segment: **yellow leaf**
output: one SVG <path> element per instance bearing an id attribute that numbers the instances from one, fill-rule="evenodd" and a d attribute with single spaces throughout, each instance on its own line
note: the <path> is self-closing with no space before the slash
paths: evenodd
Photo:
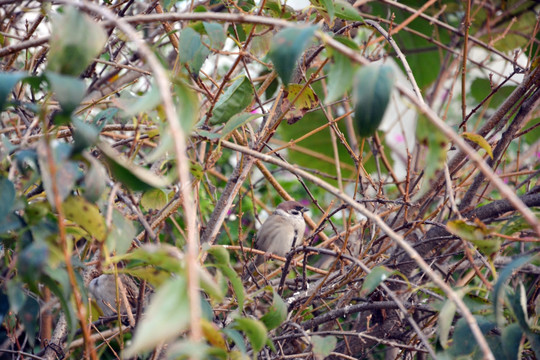
<path id="1" fill-rule="evenodd" d="M 310 109 L 314 107 L 317 103 L 315 96 L 313 92 L 310 88 L 306 87 L 304 88 L 304 85 L 298 84 L 290 84 L 287 88 L 288 93 L 287 97 L 289 102 L 293 102 L 297 95 L 304 89 L 301 95 L 296 100 L 294 103 L 295 106 L 301 109 Z"/>
<path id="2" fill-rule="evenodd" d="M 480 135 L 467 132 L 465 132 L 461 135 L 465 138 L 475 143 L 485 150 L 490 157 L 492 159 L 493 159 L 493 155 L 491 146 L 489 144 L 485 139 L 485 138 Z"/>
<path id="3" fill-rule="evenodd" d="M 77 224 L 95 238 L 100 241 L 104 240 L 106 236 L 106 230 L 105 221 L 97 206 L 89 202 L 82 197 L 76 196 L 69 196 L 64 202 L 62 207 L 67 219 Z"/>
<path id="4" fill-rule="evenodd" d="M 204 319 L 200 319 L 202 329 L 204 336 L 208 341 L 212 345 L 221 349 L 226 350 L 226 344 L 221 333 L 215 324 L 211 323 Z"/>

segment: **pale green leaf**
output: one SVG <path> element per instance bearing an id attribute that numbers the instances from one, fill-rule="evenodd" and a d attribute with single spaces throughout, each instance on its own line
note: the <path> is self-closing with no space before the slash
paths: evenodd
<path id="1" fill-rule="evenodd" d="M 179 47 L 181 50 L 179 54 L 179 61 L 188 65 L 188 66 L 192 74 L 198 74 L 198 73 L 207 57 L 210 53 L 210 51 L 202 42 L 200 34 L 190 27 L 186 27 L 180 32 Z"/>
<path id="2" fill-rule="evenodd" d="M 167 194 L 161 189 L 151 189 L 144 192 L 141 198 L 140 203 L 144 210 L 149 211 L 153 209 L 157 210 L 161 209 L 167 204 L 168 200 Z"/>
<path id="3" fill-rule="evenodd" d="M 126 219 L 118 210 L 114 209 L 113 211 L 111 228 L 107 237 L 106 241 L 107 247 L 110 252 L 114 251 L 116 255 L 122 255 L 126 253 L 131 246 L 133 240 L 136 235 L 136 228 L 131 220 Z"/>
<path id="4" fill-rule="evenodd" d="M 26 77 L 28 75 L 23 72 L 14 72 L 8 73 L 4 72 L 0 72 L 0 111 L 4 110 L 4 106 L 6 105 L 6 100 L 15 84 Z"/>
<path id="5" fill-rule="evenodd" d="M 366 277 L 362 286 L 359 296 L 364 297 L 370 294 L 383 282 L 393 273 L 393 271 L 383 266 L 377 266 L 371 270 L 371 271 Z"/>
<path id="6" fill-rule="evenodd" d="M 11 211 L 15 201 L 15 188 L 13 184 L 9 179 L 0 176 L 0 218 L 4 218 Z"/>
<path id="7" fill-rule="evenodd" d="M 178 114 L 180 123 L 185 134 L 189 135 L 198 118 L 199 108 L 199 101 L 197 96 L 193 90 L 189 88 L 183 80 L 177 79 L 173 82 L 174 86 L 175 95 L 174 99 Z"/>
<path id="8" fill-rule="evenodd" d="M 330 68 L 328 75 L 328 87 L 327 85 L 328 94 L 324 103 L 328 104 L 341 98 L 351 87 L 353 83 L 353 76 L 354 68 L 350 59 L 346 56 L 336 51 L 333 55 L 334 62 Z"/>
<path id="9" fill-rule="evenodd" d="M 253 120 L 262 116 L 262 114 L 244 113 L 240 113 L 231 117 L 227 123 L 226 123 L 221 132 L 221 138 L 224 138 L 234 131 L 236 129 L 252 121 Z"/>
<path id="10" fill-rule="evenodd" d="M 62 112 L 66 114 L 70 114 L 75 110 L 82 100 L 86 91 L 86 86 L 83 80 L 73 76 L 59 74 L 46 70 L 45 75 L 50 85 L 55 97 L 58 101 L 62 109 Z"/>
<path id="11" fill-rule="evenodd" d="M 49 42 L 48 62 L 47 69 L 54 72 L 67 75 L 78 76 L 101 51 L 105 43 L 107 37 L 103 28 L 88 16 L 75 8 L 67 6 L 63 13 L 52 17 L 52 33 Z"/>
<path id="12" fill-rule="evenodd" d="M 149 350 L 164 342 L 175 338 L 188 328 L 191 314 L 187 292 L 187 284 L 186 279 L 181 275 L 171 279 L 156 290 L 155 294 L 152 298 L 144 316 L 137 327 L 131 344 L 125 351 L 124 356 L 128 358 Z"/>
<path id="13" fill-rule="evenodd" d="M 225 31 L 224 33 L 223 25 L 218 23 L 203 22 L 204 27 L 206 32 L 211 40 L 210 45 L 213 49 L 221 50 L 225 44 L 226 38 Z"/>
<path id="14" fill-rule="evenodd" d="M 334 6 L 335 16 L 342 19 L 346 20 L 359 21 L 363 21 L 363 18 L 355 7 L 345 0 L 333 0 Z"/>
<path id="15" fill-rule="evenodd" d="M 501 238 L 490 236 L 492 231 L 484 224 L 477 219 L 474 223 L 458 219 L 447 222 L 447 230 L 451 233 L 462 238 L 476 246 L 481 253 L 488 256 L 498 251 L 500 248 L 502 242 Z"/>
<path id="16" fill-rule="evenodd" d="M 313 335 L 315 336 L 311 336 L 311 341 L 313 345 L 313 349 L 312 350 L 314 355 L 317 360 L 321 360 L 329 356 L 335 348 L 337 344 L 337 338 L 333 336 L 328 336 L 322 337 L 324 336 Z"/>

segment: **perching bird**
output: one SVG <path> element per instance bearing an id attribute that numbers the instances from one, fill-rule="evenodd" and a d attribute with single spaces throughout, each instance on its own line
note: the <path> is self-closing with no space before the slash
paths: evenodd
<path id="1" fill-rule="evenodd" d="M 287 201 L 278 205 L 275 211 L 268 217 L 259 230 L 253 248 L 284 257 L 290 251 L 292 247 L 302 243 L 306 225 L 303 215 L 308 209 L 300 203 L 296 201 Z M 248 268 L 250 275 L 254 271 L 256 266 L 260 265 L 266 258 L 258 254 L 255 260 Z"/>
<path id="2" fill-rule="evenodd" d="M 111 274 L 103 274 L 90 281 L 89 288 L 90 293 L 102 311 L 105 316 L 112 316 L 116 314 L 117 305 L 116 300 L 116 285 L 115 276 Z M 119 275 L 118 280 L 121 281 L 125 290 L 127 299 L 133 313 L 134 313 L 137 307 L 137 303 L 139 292 L 139 286 L 129 276 L 123 275 Z M 121 295 L 119 295 L 121 307 L 120 307 L 121 313 L 126 313 L 126 308 Z"/>

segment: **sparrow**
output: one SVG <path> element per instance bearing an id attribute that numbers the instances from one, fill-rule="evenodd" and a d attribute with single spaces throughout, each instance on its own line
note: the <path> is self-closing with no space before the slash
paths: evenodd
<path id="1" fill-rule="evenodd" d="M 102 274 L 92 280 L 89 284 L 89 290 L 90 294 L 102 311 L 104 316 L 111 316 L 115 315 L 117 310 L 116 295 L 116 285 L 115 276 L 111 274 Z M 136 311 L 139 291 L 139 287 L 131 277 L 124 275 L 119 275 L 118 281 L 121 281 L 126 293 L 127 298 L 132 311 Z M 121 313 L 126 313 L 126 307 L 120 297 L 120 307 Z"/>
<path id="2" fill-rule="evenodd" d="M 290 251 L 292 247 L 298 245 L 302 242 L 306 227 L 306 223 L 302 214 L 308 210 L 300 203 L 296 201 L 287 201 L 278 205 L 276 209 L 266 220 L 262 225 L 257 234 L 254 244 L 254 248 L 283 257 Z M 258 254 L 253 265 L 248 268 L 249 272 L 253 273 L 255 267 L 261 264 L 266 258 Z"/>

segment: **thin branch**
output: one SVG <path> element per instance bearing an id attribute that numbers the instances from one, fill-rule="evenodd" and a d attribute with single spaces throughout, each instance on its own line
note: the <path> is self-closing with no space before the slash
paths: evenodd
<path id="1" fill-rule="evenodd" d="M 331 193 L 345 202 L 379 226 L 385 233 L 407 252 L 407 253 L 434 282 L 438 286 L 447 294 L 448 298 L 454 302 L 464 317 L 481 349 L 487 359 L 495 359 L 480 329 L 476 320 L 460 296 L 451 289 L 438 274 L 433 271 L 430 267 L 409 243 L 404 240 L 401 236 L 393 231 L 378 215 L 371 212 L 348 195 L 340 191 L 334 187 L 318 178 L 306 172 L 284 162 L 244 147 L 226 141 L 222 141 L 222 146 L 279 166 L 295 174 L 304 178 Z M 415 95 L 409 95 L 416 100 Z"/>

